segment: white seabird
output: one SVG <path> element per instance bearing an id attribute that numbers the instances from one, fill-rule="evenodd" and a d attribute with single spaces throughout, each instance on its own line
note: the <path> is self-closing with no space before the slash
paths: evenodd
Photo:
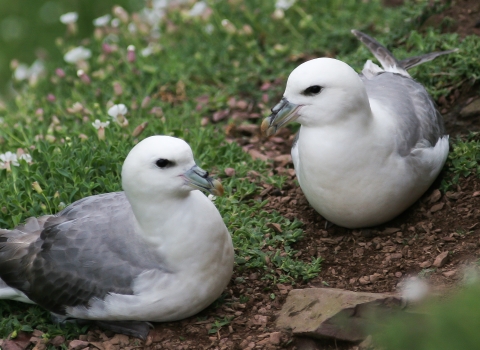
<path id="1" fill-rule="evenodd" d="M 220 196 L 223 192 L 222 185 L 195 164 L 191 148 L 183 140 L 166 136 L 152 136 L 140 142 L 129 153 L 122 167 L 122 183 L 124 191 L 87 197 L 72 204 L 58 214 L 29 219 L 26 223 L 12 230 L 0 229 L 0 297 L 37 303 L 62 320 L 70 318 L 103 321 L 101 325 L 113 330 L 141 337 L 146 337 L 145 328 L 135 329 L 139 323 L 129 321 L 175 321 L 194 315 L 217 299 L 229 282 L 233 270 L 234 252 L 231 237 L 216 207 L 198 188 Z"/>
<path id="2" fill-rule="evenodd" d="M 381 224 L 397 216 L 417 200 L 429 187 L 438 175 L 446 160 L 449 148 L 441 114 L 437 111 L 432 99 L 423 86 L 411 78 L 406 69 L 453 51 L 437 52 L 407 59 L 399 62 L 388 50 L 371 37 L 358 31 L 352 31 L 372 52 L 382 65 L 383 69 L 368 60 L 361 74 L 357 74 L 350 66 L 338 60 L 327 58 L 320 58 L 305 62 L 292 71 L 288 79 L 284 96 L 279 104 L 272 108 L 272 114 L 262 122 L 262 131 L 269 135 L 288 122 L 296 120 L 302 125 L 292 149 L 292 158 L 299 183 L 307 199 L 314 209 L 330 222 L 349 228 L 367 227 Z"/>

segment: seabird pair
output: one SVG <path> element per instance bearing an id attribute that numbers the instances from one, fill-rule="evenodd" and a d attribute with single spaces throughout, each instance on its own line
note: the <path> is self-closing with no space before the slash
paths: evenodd
<path id="1" fill-rule="evenodd" d="M 144 338 L 148 330 L 144 324 L 124 321 L 172 321 L 189 317 L 212 303 L 224 290 L 232 274 L 234 253 L 231 238 L 219 213 L 211 201 L 197 189 L 216 194 L 223 192 L 222 186 L 194 163 L 191 149 L 183 140 L 165 136 L 153 136 L 142 141 L 131 150 L 122 168 L 122 183 L 124 191 L 88 197 L 74 203 L 56 215 L 33 218 L 12 230 L 0 229 L 0 297 L 40 304 L 62 321 L 70 318 L 103 321 L 102 326 Z M 292 149 L 292 157 L 299 182 L 310 204 L 324 217 L 337 225 L 354 228 L 380 224 L 398 215 L 422 195 L 440 172 L 448 153 L 448 140 L 441 117 L 424 87 L 411 78 L 406 69 L 448 52 L 433 53 L 400 61 L 372 38 L 358 31 L 352 31 L 372 51 L 382 65 L 382 69 L 368 60 L 360 76 L 344 62 L 327 58 L 311 60 L 297 67 L 289 77 L 284 97 L 261 126 L 268 135 L 294 119 L 301 124 L 299 135 Z"/>

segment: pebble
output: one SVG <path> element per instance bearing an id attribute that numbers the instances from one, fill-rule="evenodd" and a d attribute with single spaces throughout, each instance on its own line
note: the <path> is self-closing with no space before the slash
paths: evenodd
<path id="1" fill-rule="evenodd" d="M 374 282 L 378 281 L 381 276 L 382 275 L 378 273 L 374 273 L 374 274 L 369 276 L 369 278 L 370 282 Z"/>
<path id="2" fill-rule="evenodd" d="M 449 271 L 443 272 L 443 275 L 446 277 L 451 277 L 455 275 L 457 271 L 456 270 L 453 270 Z"/>
<path id="3" fill-rule="evenodd" d="M 68 348 L 70 350 L 78 350 L 86 348 L 89 344 L 87 341 L 77 340 L 73 340 L 69 343 Z"/>
<path id="4" fill-rule="evenodd" d="M 281 340 L 281 333 L 279 332 L 272 332 L 274 333 L 270 333 L 270 335 L 269 340 L 271 344 L 276 345 L 280 344 Z"/>
<path id="5" fill-rule="evenodd" d="M 436 204 L 431 207 L 430 212 L 433 213 L 434 213 L 441 210 L 441 208 L 442 210 L 445 204 L 446 203 L 442 202 L 437 204 Z"/>
<path id="6" fill-rule="evenodd" d="M 433 266 L 438 267 L 438 268 L 443 267 L 446 263 L 448 259 L 448 251 L 444 251 L 446 252 L 443 252 L 436 257 L 434 261 Z"/>
<path id="7" fill-rule="evenodd" d="M 468 117 L 474 116 L 480 114 L 480 99 L 476 99 L 463 108 L 460 112 L 460 116 L 465 118 Z"/>
<path id="8" fill-rule="evenodd" d="M 430 196 L 429 199 L 429 203 L 432 204 L 440 200 L 441 196 L 441 192 L 437 189 L 436 188 Z"/>
<path id="9" fill-rule="evenodd" d="M 224 170 L 226 175 L 229 177 L 231 177 L 235 176 L 236 171 L 235 170 L 234 168 L 225 168 L 225 170 Z"/>
<path id="10" fill-rule="evenodd" d="M 418 265 L 422 268 L 427 268 L 431 266 L 433 264 L 429 261 L 425 261 L 421 263 Z"/>
<path id="11" fill-rule="evenodd" d="M 65 338 L 63 336 L 57 335 L 59 336 L 55 336 L 50 342 L 50 344 L 56 347 L 58 347 L 64 343 L 65 342 Z"/>

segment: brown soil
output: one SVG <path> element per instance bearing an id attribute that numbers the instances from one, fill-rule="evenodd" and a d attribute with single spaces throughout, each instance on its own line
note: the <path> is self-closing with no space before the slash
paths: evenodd
<path id="1" fill-rule="evenodd" d="M 288 180 L 280 191 L 265 185 L 262 200 L 268 200 L 266 211 L 276 210 L 288 218 L 296 218 L 304 223 L 305 238 L 294 248 L 299 249 L 299 258 L 308 261 L 311 257 L 320 256 L 324 259 L 321 272 L 318 277 L 306 284 L 294 288 L 319 287 L 335 287 L 356 291 L 393 292 L 405 276 L 423 274 L 436 288 L 444 288 L 455 284 L 462 276 L 462 268 L 480 257 L 480 179 L 474 176 L 461 181 L 455 190 L 440 196 L 438 189 L 443 174 L 422 198 L 404 213 L 387 224 L 370 229 L 352 230 L 334 226 L 325 230 L 325 220 L 311 208 L 296 183 L 289 150 L 294 137 L 288 129 L 281 129 L 278 134 L 265 141 L 258 136 L 258 125 L 252 125 L 237 127 L 226 127 L 232 141 L 237 142 L 254 157 L 267 157 L 274 160 L 271 171 L 287 175 Z M 293 338 L 288 332 L 281 332 L 275 328 L 275 319 L 292 285 L 272 285 L 267 281 L 261 280 L 261 274 L 251 270 L 243 272 L 236 270 L 226 291 L 224 302 L 212 306 L 195 316 L 180 322 L 156 324 L 146 342 L 131 338 L 126 341 L 106 332 L 93 329 L 79 339 L 90 342 L 90 348 L 111 349 L 138 348 L 153 349 L 355 349 L 355 344 L 330 341 L 317 341 Z M 465 135 L 474 130 L 480 130 L 480 125 L 476 118 L 462 119 L 459 112 L 475 95 L 471 87 L 462 87 L 448 96 L 437 101 L 445 118 L 447 130 L 451 135 Z M 480 2 L 476 0 L 459 0 L 442 14 L 433 16 L 425 23 L 442 23 L 442 19 L 448 16 L 455 20 L 455 26 L 443 27 L 444 31 L 454 31 L 463 36 L 473 34 L 480 35 L 480 28 L 474 26 L 480 19 Z M 445 250 L 451 252 L 450 259 L 443 268 L 432 268 L 433 259 Z M 214 320 L 225 317 L 231 319 L 230 323 L 213 332 L 211 327 Z M 385 1 L 390 5 L 397 5 L 399 0 Z M 212 118 L 220 120 L 226 116 L 221 113 Z M 258 119 L 260 114 L 250 114 L 249 118 Z M 277 295 L 275 301 L 270 299 L 271 291 Z M 265 107 L 274 103 L 264 99 Z M 234 283 L 242 276 L 244 283 Z M 242 110 L 238 116 L 248 113 Z"/>
<path id="2" fill-rule="evenodd" d="M 462 38 L 468 35 L 480 35 L 480 3 L 476 0 L 454 0 L 451 7 L 450 7 L 441 13 L 433 15 L 426 20 L 423 27 L 429 26 L 440 27 L 443 32 L 457 33 Z"/>

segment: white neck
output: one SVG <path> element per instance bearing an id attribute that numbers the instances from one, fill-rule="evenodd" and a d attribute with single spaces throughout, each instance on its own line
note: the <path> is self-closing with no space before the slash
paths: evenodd
<path id="1" fill-rule="evenodd" d="M 208 256 L 217 245 L 222 248 L 218 248 L 221 252 L 225 244 L 225 239 L 229 237 L 223 221 L 213 203 L 200 191 L 194 190 L 181 197 L 170 197 L 167 203 L 156 198 L 143 198 L 139 200 L 130 194 L 127 195 L 144 238 L 150 244 L 163 256 L 171 268 L 180 269 L 187 268 L 196 269 L 199 257 Z"/>

